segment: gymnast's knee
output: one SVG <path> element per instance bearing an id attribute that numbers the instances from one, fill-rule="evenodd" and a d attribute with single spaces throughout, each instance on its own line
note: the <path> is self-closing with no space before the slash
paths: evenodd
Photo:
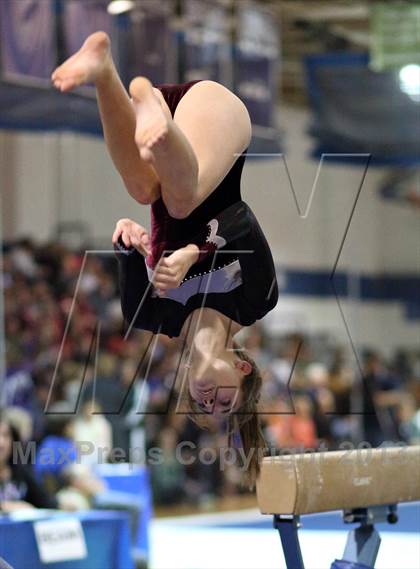
<path id="1" fill-rule="evenodd" d="M 139 203 L 143 205 L 149 205 L 153 203 L 160 195 L 160 188 L 158 184 L 142 184 L 137 181 L 130 181 L 124 180 L 125 187 L 130 195 L 132 197 Z"/>
<path id="2" fill-rule="evenodd" d="M 165 204 L 167 210 L 170 216 L 176 219 L 185 219 L 190 215 L 194 208 L 194 201 L 189 197 L 186 199 L 181 199 L 178 197 L 168 196 L 167 194 L 163 194 L 163 200 Z"/>

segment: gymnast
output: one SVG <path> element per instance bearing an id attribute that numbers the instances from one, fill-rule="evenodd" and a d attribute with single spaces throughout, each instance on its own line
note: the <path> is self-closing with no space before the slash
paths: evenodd
<path id="1" fill-rule="evenodd" d="M 258 421 L 257 404 L 261 387 L 261 376 L 255 362 L 237 346 L 233 337 L 242 327 L 251 325 L 275 306 L 278 296 L 274 265 L 270 249 L 258 222 L 247 204 L 241 200 L 240 181 L 246 153 L 251 137 L 251 124 L 247 109 L 239 98 L 223 86 L 213 81 L 203 80 L 177 85 L 162 85 L 155 88 L 145 77 L 138 77 L 131 82 L 128 96 L 112 60 L 109 37 L 103 32 L 96 32 L 87 38 L 80 50 L 54 71 L 52 80 L 55 87 L 64 93 L 85 83 L 94 83 L 107 148 L 128 192 L 138 203 L 151 205 L 151 232 L 129 219 L 119 220 L 113 235 L 114 246 L 118 252 L 122 307 L 125 319 L 137 328 L 184 339 L 187 350 L 185 369 L 188 375 L 188 400 L 196 421 L 205 424 L 206 414 L 227 421 L 230 443 L 239 439 L 245 453 L 255 450 L 249 464 L 248 479 L 253 480 L 259 469 L 256 450 L 264 445 Z"/>

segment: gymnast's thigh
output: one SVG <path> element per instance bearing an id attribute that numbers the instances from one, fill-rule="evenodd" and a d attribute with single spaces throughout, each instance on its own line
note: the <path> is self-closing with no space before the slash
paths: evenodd
<path id="1" fill-rule="evenodd" d="M 240 154 L 249 146 L 251 135 L 251 124 L 248 112 L 245 106 L 239 98 L 225 87 L 213 81 L 205 80 L 193 85 L 182 98 L 177 107 L 174 117 L 174 121 L 187 138 L 195 153 L 199 165 L 197 202 L 201 202 L 220 184 L 230 170 Z"/>

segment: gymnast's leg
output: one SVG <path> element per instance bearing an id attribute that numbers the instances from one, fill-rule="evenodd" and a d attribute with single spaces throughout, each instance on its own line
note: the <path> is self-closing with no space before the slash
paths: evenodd
<path id="1" fill-rule="evenodd" d="M 109 38 L 104 32 L 96 32 L 87 38 L 80 50 L 66 61 L 53 72 L 52 79 L 55 87 L 64 92 L 69 91 L 78 86 L 88 83 L 95 83 L 99 108 L 106 142 L 110 154 L 115 166 L 120 174 L 130 195 L 140 203 L 152 203 L 160 194 L 159 180 L 153 166 L 142 159 L 135 143 L 136 117 L 133 106 L 125 89 L 121 82 L 112 59 Z"/>
<path id="2" fill-rule="evenodd" d="M 135 138 L 141 156 L 152 163 L 159 178 L 162 197 L 171 216 L 184 218 L 213 191 L 228 173 L 237 158 L 236 154 L 243 152 L 249 144 L 251 136 L 251 125 L 247 110 L 238 97 L 221 85 L 212 81 L 202 81 L 191 87 L 178 104 L 173 121 L 163 110 L 160 99 L 149 81 L 141 76 L 133 80 L 130 86 L 130 91 L 136 111 L 137 123 Z"/>

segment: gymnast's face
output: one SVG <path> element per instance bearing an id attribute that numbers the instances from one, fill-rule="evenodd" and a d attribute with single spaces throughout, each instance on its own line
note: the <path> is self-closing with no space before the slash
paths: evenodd
<path id="1" fill-rule="evenodd" d="M 193 359 L 190 366 L 189 381 L 189 390 L 191 396 L 198 406 L 203 412 L 217 416 L 222 416 L 236 410 L 241 406 L 242 400 L 241 384 L 244 376 L 252 372 L 252 366 L 246 361 L 242 360 L 233 352 L 225 352 L 220 356 L 201 360 Z"/>

